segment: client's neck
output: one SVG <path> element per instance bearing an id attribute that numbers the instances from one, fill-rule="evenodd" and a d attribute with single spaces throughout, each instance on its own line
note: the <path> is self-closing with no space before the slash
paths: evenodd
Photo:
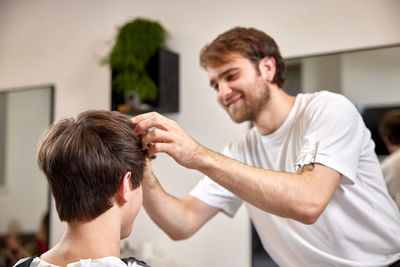
<path id="1" fill-rule="evenodd" d="M 120 257 L 120 230 L 121 224 L 111 210 L 110 210 L 91 221 L 87 222 L 68 222 L 67 229 L 60 241 L 50 250 L 41 256 L 41 259 L 49 263 L 61 266 L 64 266 L 69 263 L 78 261 L 81 259 L 95 259 L 110 256 Z"/>
<path id="2" fill-rule="evenodd" d="M 120 257 L 120 225 L 118 221 L 116 224 L 114 220 L 104 220 L 103 215 L 87 223 L 78 222 L 68 223 L 68 228 L 61 242 L 63 242 L 78 255 L 86 256 L 86 258 L 98 258 L 108 256 L 113 256 Z"/>

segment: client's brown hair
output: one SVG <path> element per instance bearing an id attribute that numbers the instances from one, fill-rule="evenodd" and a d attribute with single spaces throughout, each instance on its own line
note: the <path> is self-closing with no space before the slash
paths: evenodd
<path id="1" fill-rule="evenodd" d="M 379 129 L 381 136 L 386 137 L 387 137 L 390 142 L 394 145 L 400 145 L 400 109 L 396 109 L 398 110 L 392 110 L 385 114 L 380 124 Z"/>
<path id="2" fill-rule="evenodd" d="M 133 188 L 139 187 L 143 178 L 143 172 L 146 156 L 146 152 L 141 149 L 141 139 L 133 132 L 134 126 L 125 116 L 117 112 L 97 110 L 91 110 L 79 114 L 76 119 L 65 119 L 53 124 L 45 133 L 40 142 L 37 161 L 40 168 L 46 176 L 55 200 L 57 212 L 62 221 L 87 221 L 95 218 L 113 206 L 112 200 L 124 175 L 128 171 L 132 172 L 131 181 Z"/>

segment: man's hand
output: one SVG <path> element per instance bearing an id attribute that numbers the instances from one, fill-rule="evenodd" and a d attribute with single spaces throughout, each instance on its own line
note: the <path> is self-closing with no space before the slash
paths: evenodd
<path id="1" fill-rule="evenodd" d="M 185 167 L 195 169 L 201 158 L 202 153 L 206 153 L 207 149 L 203 147 L 193 140 L 176 122 L 165 117 L 155 112 L 142 114 L 132 118 L 131 121 L 136 125 L 134 129 L 135 133 L 142 136 L 142 141 L 143 149 L 147 149 L 149 158 L 155 154 L 155 153 L 162 152 L 166 153 L 172 157 L 173 157 L 176 162 Z M 151 130 L 154 126 L 155 128 Z"/>
<path id="2" fill-rule="evenodd" d="M 144 168 L 143 177 L 142 186 L 145 187 L 151 188 L 154 183 L 156 183 L 155 178 L 152 172 L 152 167 L 150 158 L 147 158 L 146 160 L 146 164 Z"/>
<path id="3" fill-rule="evenodd" d="M 182 199 L 179 199 L 165 192 L 152 172 L 150 159 L 147 159 L 142 183 L 143 193 L 143 205 L 152 220 L 174 240 L 187 239 L 196 232 L 204 224 L 220 211 L 219 209 L 208 205 L 196 198 L 189 195 Z"/>

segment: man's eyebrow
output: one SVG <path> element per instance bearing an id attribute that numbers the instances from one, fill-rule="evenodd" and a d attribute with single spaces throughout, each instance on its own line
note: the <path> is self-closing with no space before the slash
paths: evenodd
<path id="1" fill-rule="evenodd" d="M 222 77 L 226 74 L 234 70 L 238 69 L 237 67 L 234 67 L 230 68 L 226 70 L 218 75 L 218 79 Z M 210 86 L 213 87 L 213 85 L 215 82 L 215 80 L 213 79 L 211 80 L 210 81 Z"/>

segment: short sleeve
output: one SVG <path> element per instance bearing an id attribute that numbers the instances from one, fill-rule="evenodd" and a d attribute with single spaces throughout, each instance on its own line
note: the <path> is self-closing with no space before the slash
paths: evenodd
<path id="1" fill-rule="evenodd" d="M 306 110 L 304 117 L 304 133 L 302 147 L 300 154 L 297 160 L 297 166 L 303 166 L 312 162 L 319 163 L 336 170 L 344 176 L 344 182 L 351 183 L 355 183 L 358 162 L 362 148 L 365 144 L 374 146 L 369 137 L 369 133 L 365 126 L 359 113 L 353 104 L 343 96 L 336 94 L 324 92 L 311 101 Z"/>
<path id="2" fill-rule="evenodd" d="M 192 190 L 190 194 L 208 205 L 221 209 L 224 213 L 231 217 L 233 217 L 236 213 L 242 203 L 242 200 L 228 190 L 213 181 L 209 177 L 205 176 Z M 223 154 L 228 157 L 232 158 L 232 156 L 227 146 L 224 150 Z"/>

